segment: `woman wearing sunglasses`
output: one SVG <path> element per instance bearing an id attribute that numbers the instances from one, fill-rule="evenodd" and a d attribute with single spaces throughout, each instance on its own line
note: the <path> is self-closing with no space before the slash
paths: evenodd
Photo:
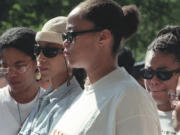
<path id="1" fill-rule="evenodd" d="M 139 13 L 136 6 L 132 5 L 121 8 L 119 4 L 112 0 L 86 0 L 73 9 L 68 16 L 67 33 L 63 34 L 65 48 L 64 53 L 70 65 L 76 68 L 83 68 L 86 70 L 88 77 L 88 82 L 86 82 L 85 89 L 82 94 L 63 115 L 54 129 L 50 134 L 57 135 L 61 134 L 66 135 L 156 135 L 160 134 L 160 129 L 159 122 L 155 105 L 154 105 L 150 96 L 135 80 L 132 76 L 128 74 L 124 68 L 118 67 L 116 58 L 122 42 L 128 39 L 132 34 L 136 32 L 139 22 Z"/>
<path id="2" fill-rule="evenodd" d="M 0 72 L 2 73 L 8 84 L 8 85 L 0 90 L 0 134 L 5 135 L 16 135 L 20 129 L 23 123 L 29 115 L 35 103 L 45 91 L 41 87 L 41 90 L 37 81 L 36 82 L 36 77 L 37 63 L 36 58 L 33 52 L 34 47 L 35 43 L 35 32 L 28 28 L 22 27 L 16 27 L 8 30 L 0 37 L 0 56 L 1 60 L 0 67 Z"/>
<path id="3" fill-rule="evenodd" d="M 34 52 L 37 57 L 39 69 L 40 69 L 42 79 L 47 80 L 51 80 L 52 85 L 45 94 L 34 107 L 33 111 L 32 111 L 28 120 L 24 124 L 22 129 L 19 133 L 19 135 L 30 135 L 34 134 L 43 135 L 47 135 L 51 129 L 56 123 L 56 122 L 81 92 L 82 90 L 79 84 L 73 76 L 72 78 L 72 68 L 68 67 L 65 59 L 63 55 L 63 48 L 62 33 L 65 32 L 66 24 L 66 17 L 60 16 L 61 17 L 56 17 L 48 21 L 43 27 L 41 31 L 37 33 L 36 38 L 37 44 L 34 49 Z"/>
<path id="4" fill-rule="evenodd" d="M 145 69 L 142 70 L 142 73 L 145 80 L 145 84 L 147 89 L 151 94 L 155 101 L 157 105 L 160 121 L 161 126 L 163 135 L 167 135 L 168 133 L 173 135 L 177 133 L 173 129 L 172 121 L 171 117 L 172 117 L 173 106 L 171 105 L 170 100 L 168 96 L 169 91 L 176 90 L 177 81 L 180 74 L 180 27 L 178 26 L 168 26 L 163 29 L 159 32 L 157 36 L 154 40 L 148 47 L 145 60 Z"/>

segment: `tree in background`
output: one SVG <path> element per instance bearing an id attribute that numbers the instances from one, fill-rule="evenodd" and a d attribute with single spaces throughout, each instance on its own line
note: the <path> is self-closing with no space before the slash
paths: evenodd
<path id="1" fill-rule="evenodd" d="M 0 33 L 4 32 L 7 29 L 16 26 L 24 26 L 29 27 L 37 31 L 37 30 L 41 29 L 42 25 L 50 19 L 57 16 L 63 15 L 67 15 L 75 5 L 76 5 L 83 0 L 1 0 L 0 3 L 1 14 L 0 15 Z M 126 46 L 131 49 L 137 61 L 143 60 L 146 48 L 150 43 L 156 34 L 159 30 L 167 25 L 180 25 L 179 13 L 180 14 L 180 0 L 128 0 L 124 1 L 120 0 L 116 0 L 122 6 L 130 4 L 136 4 L 139 9 L 142 15 L 142 19 L 140 27 L 138 32 L 132 39 L 127 42 Z"/>

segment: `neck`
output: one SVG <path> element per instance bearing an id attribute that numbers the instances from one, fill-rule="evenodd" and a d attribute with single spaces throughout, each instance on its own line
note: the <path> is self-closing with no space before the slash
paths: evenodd
<path id="1" fill-rule="evenodd" d="M 157 105 L 157 108 L 161 111 L 165 112 L 170 111 L 174 110 L 173 109 L 170 103 L 166 103 L 168 104 L 163 104 Z"/>
<path id="2" fill-rule="evenodd" d="M 40 80 L 39 82 L 40 86 L 46 90 L 50 87 L 51 87 L 51 81 L 49 80 Z"/>
<path id="3" fill-rule="evenodd" d="M 12 97 L 19 103 L 24 104 L 32 101 L 36 96 L 39 90 L 39 88 L 38 84 L 34 85 L 33 85 L 28 88 L 24 89 L 19 92 L 15 92 L 15 90 L 13 90 L 10 86 L 9 88 L 9 92 L 11 96 Z"/>
<path id="4" fill-rule="evenodd" d="M 86 69 L 86 70 L 89 80 L 90 83 L 92 84 L 99 80 L 100 79 L 104 76 L 113 71 L 116 67 L 116 63 L 114 59 L 108 60 L 105 58 L 104 58 L 98 62 L 95 63 L 97 64 L 92 64 L 92 65 L 88 67 L 91 67 Z"/>
<path id="5" fill-rule="evenodd" d="M 58 75 L 60 74 L 56 75 L 57 76 L 51 79 L 52 86 L 52 90 L 54 90 L 60 86 L 67 81 L 68 77 L 67 73 L 63 73 L 63 74 Z"/>

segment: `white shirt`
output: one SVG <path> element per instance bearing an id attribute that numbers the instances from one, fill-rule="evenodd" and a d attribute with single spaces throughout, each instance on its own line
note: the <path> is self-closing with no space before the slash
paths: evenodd
<path id="1" fill-rule="evenodd" d="M 92 85 L 86 87 L 83 93 L 66 112 L 61 118 L 51 133 L 59 132 L 65 135 L 161 135 L 159 120 L 156 107 L 151 97 L 148 92 L 141 87 L 123 68 L 118 68 L 102 78 Z"/>
<path id="2" fill-rule="evenodd" d="M 176 132 L 173 127 L 172 115 L 172 111 L 164 112 L 163 112 L 159 110 L 158 111 L 160 121 L 161 131 L 162 131 L 162 135 L 176 135 Z"/>
<path id="3" fill-rule="evenodd" d="M 18 110 L 18 106 L 16 101 L 10 96 L 8 88 L 10 86 L 3 87 L 5 88 L 0 89 L 0 134 L 3 135 L 17 135 L 18 132 L 20 128 L 21 123 L 20 118 L 20 116 L 23 123 L 26 118 L 27 118 L 31 111 L 34 104 L 38 97 L 39 94 L 39 96 L 41 95 L 45 92 L 44 91 L 43 89 L 40 89 L 40 93 L 30 102 L 25 104 L 20 104 L 19 102 L 19 112 Z M 20 111 L 20 115 L 19 117 L 19 113 Z"/>

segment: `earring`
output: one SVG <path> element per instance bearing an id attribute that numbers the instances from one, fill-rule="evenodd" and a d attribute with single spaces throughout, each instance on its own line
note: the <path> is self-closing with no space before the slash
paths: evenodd
<path id="1" fill-rule="evenodd" d="M 41 79 L 41 74 L 38 68 L 35 70 L 35 77 L 36 81 L 42 80 Z"/>

